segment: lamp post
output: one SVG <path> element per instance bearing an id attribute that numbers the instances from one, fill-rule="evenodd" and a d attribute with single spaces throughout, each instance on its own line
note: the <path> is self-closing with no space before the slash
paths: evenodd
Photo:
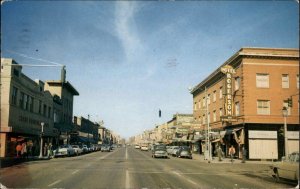
<path id="1" fill-rule="evenodd" d="M 43 156 L 43 136 L 44 128 L 43 130 L 44 126 L 44 122 L 41 122 L 41 131 L 40 135 L 41 139 L 40 144 L 40 153 L 39 158 L 42 158 Z"/>
<path id="2" fill-rule="evenodd" d="M 288 145 L 287 130 L 287 123 L 286 119 L 288 115 L 288 111 L 286 107 L 283 107 L 282 112 L 284 119 L 284 136 L 285 150 L 285 154 L 284 154 L 286 157 L 287 159 L 288 153 Z"/>

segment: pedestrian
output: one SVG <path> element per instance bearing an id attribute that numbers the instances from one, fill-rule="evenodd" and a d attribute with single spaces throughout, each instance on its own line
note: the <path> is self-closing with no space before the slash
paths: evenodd
<path id="1" fill-rule="evenodd" d="M 221 161 L 222 161 L 222 158 L 223 152 L 220 145 L 219 147 L 218 145 L 217 152 L 218 160 Z"/>
<path id="2" fill-rule="evenodd" d="M 233 146 L 232 144 L 231 147 L 229 149 L 229 153 L 231 160 L 232 164 L 233 162 L 233 158 L 236 152 L 234 147 Z"/>
<path id="3" fill-rule="evenodd" d="M 48 158 L 52 158 L 53 154 L 52 156 L 52 143 L 49 143 L 48 148 L 48 155 L 47 153 Z"/>
<path id="4" fill-rule="evenodd" d="M 21 150 L 21 154 L 22 158 L 28 157 L 27 156 L 27 147 L 26 142 L 25 140 L 22 144 Z"/>
<path id="5" fill-rule="evenodd" d="M 47 156 L 48 148 L 48 144 L 46 142 L 43 149 L 43 156 Z"/>
<path id="6" fill-rule="evenodd" d="M 17 154 L 17 158 L 19 158 L 21 155 L 22 145 L 19 143 L 17 143 L 16 150 Z"/>
<path id="7" fill-rule="evenodd" d="M 247 152 L 244 146 L 242 148 L 242 163 L 245 163 Z"/>

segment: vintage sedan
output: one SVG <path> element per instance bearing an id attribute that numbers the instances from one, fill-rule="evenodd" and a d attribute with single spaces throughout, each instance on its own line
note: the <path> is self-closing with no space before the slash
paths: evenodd
<path id="1" fill-rule="evenodd" d="M 164 158 L 168 158 L 168 155 L 166 150 L 166 146 L 161 144 L 159 145 L 155 145 L 152 151 L 152 157 L 155 158 L 159 157 Z"/>
<path id="2" fill-rule="evenodd" d="M 65 156 L 73 156 L 75 155 L 75 151 L 72 147 L 71 145 L 65 144 L 66 145 L 62 145 L 57 148 L 54 152 L 54 157 Z"/>
<path id="3" fill-rule="evenodd" d="M 278 162 L 274 163 L 271 167 L 272 175 L 278 182 L 281 178 L 286 179 L 293 180 L 297 181 L 299 178 L 299 152 L 294 152 L 288 155 L 290 156 L 287 157 L 283 157 L 281 162 Z"/>
<path id="4" fill-rule="evenodd" d="M 192 159 L 192 154 L 190 148 L 187 146 L 180 146 L 179 150 L 176 152 L 176 156 L 180 158 L 180 157 L 183 158 L 187 158 Z"/>
<path id="5" fill-rule="evenodd" d="M 81 146 L 78 145 L 72 145 L 72 147 L 75 151 L 75 154 L 78 155 L 82 154 L 83 153 L 83 149 L 79 147 Z"/>

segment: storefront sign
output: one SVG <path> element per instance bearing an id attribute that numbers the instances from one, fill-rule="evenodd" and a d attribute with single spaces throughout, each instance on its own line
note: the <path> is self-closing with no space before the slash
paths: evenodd
<path id="1" fill-rule="evenodd" d="M 234 115 L 233 114 L 233 105 L 232 88 L 232 75 L 236 73 L 232 66 L 227 65 L 221 68 L 221 72 L 225 74 L 226 75 L 225 82 L 225 109 L 224 116 L 222 116 L 222 121 L 231 122 L 236 121 L 236 119 Z"/>
<path id="2" fill-rule="evenodd" d="M 254 138 L 259 139 L 277 139 L 277 131 L 261 131 L 249 130 L 248 133 L 248 137 L 254 139 Z"/>
<path id="3" fill-rule="evenodd" d="M 39 125 L 40 126 L 42 121 L 39 121 L 35 119 L 24 116 L 19 116 L 19 121 L 23 123 L 27 123 L 31 125 Z M 46 127 L 49 126 L 48 122 L 47 124 L 46 122 L 44 126 Z"/>
<path id="4" fill-rule="evenodd" d="M 298 139 L 299 141 L 299 132 L 297 131 L 287 131 L 287 138 L 290 139 Z"/>

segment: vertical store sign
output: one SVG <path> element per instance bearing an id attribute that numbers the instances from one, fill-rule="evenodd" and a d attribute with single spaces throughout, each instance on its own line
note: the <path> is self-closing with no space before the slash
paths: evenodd
<path id="1" fill-rule="evenodd" d="M 224 121 L 229 122 L 236 121 L 235 115 L 234 117 L 233 114 L 233 104 L 232 87 L 232 75 L 237 73 L 236 72 L 234 68 L 233 70 L 233 67 L 229 65 L 227 65 L 221 68 L 221 72 L 225 74 L 226 78 L 225 76 L 225 109 L 224 116 L 221 117 L 221 120 Z"/>

